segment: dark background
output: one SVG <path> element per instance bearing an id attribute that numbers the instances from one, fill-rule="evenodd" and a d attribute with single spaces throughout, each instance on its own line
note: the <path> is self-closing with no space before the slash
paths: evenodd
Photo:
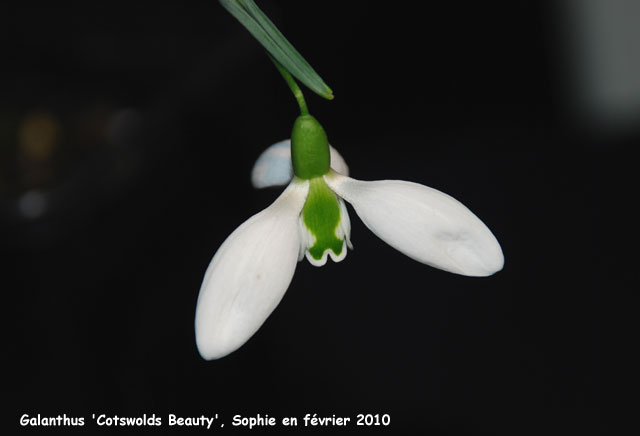
<path id="1" fill-rule="evenodd" d="M 306 413 L 351 416 L 361 413 L 391 414 L 390 428 L 331 428 L 329 433 L 442 434 L 605 434 L 610 425 L 600 410 L 613 391 L 606 381 L 611 293 L 628 288 L 632 270 L 621 269 L 629 185 L 633 172 L 628 153 L 640 138 L 637 122 L 603 121 L 580 102 L 580 65 L 571 55 L 578 51 L 568 25 L 573 11 L 543 2 L 452 2 L 416 9 L 418 2 L 290 2 L 265 0 L 258 3 L 336 92 L 331 103 L 306 91 L 308 105 L 359 180 L 402 179 L 423 183 L 456 197 L 483 219 L 500 241 L 506 258 L 505 270 L 489 278 L 466 278 L 424 266 L 391 249 L 369 232 L 351 209 L 353 250 L 343 262 L 318 269 L 302 261 L 282 303 L 248 344 L 220 361 L 202 361 L 194 344 L 193 316 L 200 283 L 212 255 L 233 229 L 274 200 L 280 190 L 255 191 L 248 177 L 254 160 L 266 146 L 287 137 L 298 110 L 287 88 L 257 42 L 215 0 L 199 6 L 158 2 L 72 6 L 12 6 L 5 18 L 0 89 L 0 280 L 7 331 L 9 417 L 2 423 L 17 430 L 20 414 L 86 416 L 102 413 L 135 416 L 140 414 L 221 415 L 228 434 L 232 415 L 300 416 Z"/>

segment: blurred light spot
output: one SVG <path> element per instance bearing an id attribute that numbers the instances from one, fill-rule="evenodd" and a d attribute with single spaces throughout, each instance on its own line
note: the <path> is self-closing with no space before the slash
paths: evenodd
<path id="1" fill-rule="evenodd" d="M 576 105 L 589 116 L 599 123 L 613 127 L 632 126 L 637 129 L 637 123 L 640 118 L 640 3 L 626 0 L 573 0 L 567 4 L 570 8 L 571 18 L 568 28 L 573 32 L 566 37 L 573 43 L 571 48 L 574 64 L 569 66 L 574 70 L 579 93 Z"/>
<path id="2" fill-rule="evenodd" d="M 45 113 L 37 113 L 33 112 L 27 114 L 21 121 L 18 128 L 18 137 L 20 149 L 25 153 L 27 157 L 38 160 L 44 160 L 50 157 L 57 143 L 59 137 L 60 127 L 57 121 L 52 115 Z"/>
<path id="3" fill-rule="evenodd" d="M 18 210 L 23 217 L 30 219 L 35 219 L 41 216 L 45 212 L 47 203 L 46 196 L 40 191 L 34 189 L 23 194 L 18 201 Z"/>
<path id="4" fill-rule="evenodd" d="M 118 111 L 110 118 L 107 129 L 107 138 L 110 144 L 118 146 L 124 145 L 129 141 L 139 122 L 140 118 L 139 112 L 131 108 L 127 108 Z"/>

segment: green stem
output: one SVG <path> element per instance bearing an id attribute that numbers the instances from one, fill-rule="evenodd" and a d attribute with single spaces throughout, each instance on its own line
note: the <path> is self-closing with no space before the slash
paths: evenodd
<path id="1" fill-rule="evenodd" d="M 270 55 L 269 56 L 273 62 L 291 90 L 293 94 L 297 101 L 300 108 L 301 115 L 309 115 L 307 105 L 302 92 L 300 88 L 297 84 L 295 80 L 289 72 L 289 71 L 284 68 L 280 62 Z"/>

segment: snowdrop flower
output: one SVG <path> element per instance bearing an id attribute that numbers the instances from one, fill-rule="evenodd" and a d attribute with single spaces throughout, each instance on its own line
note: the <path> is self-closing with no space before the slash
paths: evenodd
<path id="1" fill-rule="evenodd" d="M 488 276 L 502 269 L 504 260 L 500 245 L 486 225 L 459 201 L 437 190 L 411 182 L 393 180 L 361 181 L 348 177 L 348 167 L 337 151 L 329 147 L 325 132 L 315 118 L 304 113 L 295 122 L 291 140 L 274 144 L 259 157 L 252 172 L 252 183 L 258 188 L 288 184 L 287 188 L 271 205 L 242 224 L 221 245 L 207 269 L 198 298 L 195 321 L 196 341 L 201 356 L 206 359 L 215 359 L 223 357 L 239 348 L 257 331 L 281 300 L 293 277 L 297 263 L 305 258 L 314 266 L 323 266 L 329 257 L 335 262 L 343 261 L 350 247 L 350 223 L 345 201 L 351 204 L 359 217 L 371 231 L 388 244 L 416 261 L 450 272 L 470 276 Z"/>

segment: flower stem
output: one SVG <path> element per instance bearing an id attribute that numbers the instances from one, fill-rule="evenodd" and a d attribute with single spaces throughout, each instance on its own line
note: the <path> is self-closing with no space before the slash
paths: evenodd
<path id="1" fill-rule="evenodd" d="M 301 115 L 307 115 L 309 114 L 306 102 L 303 94 L 300 88 L 288 70 L 285 69 L 282 64 L 269 54 L 270 59 L 272 60 L 276 67 L 283 77 L 293 94 L 297 101 L 300 108 Z"/>

